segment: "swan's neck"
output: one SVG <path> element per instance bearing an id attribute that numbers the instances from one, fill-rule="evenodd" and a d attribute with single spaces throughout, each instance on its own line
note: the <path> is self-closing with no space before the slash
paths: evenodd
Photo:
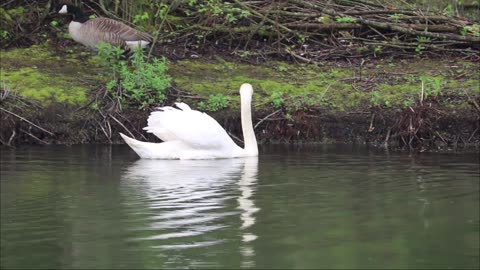
<path id="1" fill-rule="evenodd" d="M 251 105 L 252 99 L 252 95 L 242 95 L 241 98 L 241 121 L 245 147 L 244 145 L 244 149 L 247 156 L 258 156 L 258 147 L 257 142 L 254 131 L 252 121 Z"/>

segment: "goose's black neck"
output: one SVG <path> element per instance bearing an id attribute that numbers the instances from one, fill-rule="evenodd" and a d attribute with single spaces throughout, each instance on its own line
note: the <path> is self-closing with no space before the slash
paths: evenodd
<path id="1" fill-rule="evenodd" d="M 83 23 L 87 21 L 88 21 L 88 17 L 86 15 L 79 7 L 71 5 L 67 5 L 67 11 L 68 13 L 73 15 L 73 21 Z"/>

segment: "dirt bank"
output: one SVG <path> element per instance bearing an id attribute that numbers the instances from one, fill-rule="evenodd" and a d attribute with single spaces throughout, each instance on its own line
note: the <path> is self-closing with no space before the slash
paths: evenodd
<path id="1" fill-rule="evenodd" d="M 169 58 L 168 73 L 172 79 L 171 87 L 167 89 L 165 101 L 141 106 L 126 102 L 122 108 L 110 108 L 102 102 L 109 94 L 105 86 L 112 73 L 95 58 L 95 54 L 65 37 L 66 27 L 61 18 L 54 25 L 50 23 L 41 26 L 41 30 L 29 36 L 28 42 L 11 41 L 9 46 L 1 51 L 0 128 L 0 143 L 4 145 L 39 144 L 122 143 L 118 133 L 122 132 L 142 140 L 159 141 L 142 131 L 149 113 L 155 106 L 170 105 L 177 101 L 186 102 L 196 109 L 206 110 L 241 144 L 238 89 L 241 83 L 248 82 L 254 86 L 254 124 L 260 143 L 366 143 L 393 148 L 414 149 L 418 151 L 455 150 L 478 150 L 480 145 L 479 116 L 479 71 L 478 55 L 469 49 L 467 54 L 457 53 L 429 53 L 425 50 L 411 54 L 382 51 L 377 45 L 370 55 L 351 45 L 349 57 L 321 57 L 313 64 L 291 57 L 268 54 L 260 44 L 256 50 L 238 50 L 233 47 L 206 41 L 202 46 L 183 46 L 168 42 L 154 48 L 153 55 Z M 301 56 L 302 51 L 297 50 L 294 55 Z"/>
<path id="2" fill-rule="evenodd" d="M 343 143 L 370 144 L 393 148 L 416 149 L 420 151 L 459 150 L 478 151 L 480 141 L 478 115 L 467 111 L 459 111 L 452 113 L 446 113 L 436 108 L 427 108 L 417 107 L 401 112 L 376 111 L 334 113 L 320 110 L 311 110 L 297 111 L 288 117 L 284 111 L 278 111 L 273 115 L 268 111 L 255 111 L 254 124 L 258 124 L 255 130 L 260 143 Z M 146 122 L 147 112 L 128 111 L 104 118 L 94 113 L 86 111 L 77 111 L 74 107 L 51 106 L 40 110 L 35 110 L 23 114 L 25 118 L 2 111 L 2 126 L 0 130 L 0 139 L 3 144 L 13 145 L 24 144 L 71 144 L 94 143 L 123 143 L 117 132 L 130 133 L 139 140 L 160 141 L 141 130 Z M 227 110 L 211 114 L 241 145 L 241 126 L 238 112 Z"/>

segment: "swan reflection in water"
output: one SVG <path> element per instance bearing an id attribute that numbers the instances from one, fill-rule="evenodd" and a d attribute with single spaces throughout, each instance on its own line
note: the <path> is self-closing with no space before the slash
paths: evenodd
<path id="1" fill-rule="evenodd" d="M 128 193 L 126 205 L 129 216 L 135 215 L 133 229 L 141 232 L 142 237 L 137 237 L 133 240 L 147 242 L 151 247 L 166 250 L 174 250 L 213 246 L 221 244 L 227 241 L 241 241 L 240 252 L 243 258 L 241 266 L 253 266 L 253 257 L 255 253 L 251 244 L 257 237 L 251 230 L 251 226 L 255 224 L 255 218 L 254 213 L 259 210 L 255 205 L 252 197 L 255 191 L 255 184 L 257 180 L 258 164 L 258 157 L 209 160 L 156 160 L 140 159 L 127 168 L 122 177 L 123 190 Z M 241 224 L 236 224 L 237 220 L 230 216 L 239 216 Z M 242 239 L 232 239 L 232 235 L 239 235 Z"/>

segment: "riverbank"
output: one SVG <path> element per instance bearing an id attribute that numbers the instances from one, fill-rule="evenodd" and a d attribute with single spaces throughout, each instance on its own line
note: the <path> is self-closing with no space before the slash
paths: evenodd
<path id="1" fill-rule="evenodd" d="M 168 73 L 172 78 L 172 86 L 167 91 L 166 106 L 178 101 L 186 102 L 196 109 L 207 110 L 240 144 L 241 132 L 238 109 L 239 105 L 238 88 L 241 83 L 248 82 L 254 86 L 254 126 L 260 143 L 357 143 L 420 150 L 478 150 L 480 144 L 478 96 L 478 63 L 456 57 L 437 59 L 422 57 L 352 59 L 348 61 L 324 62 L 321 66 L 279 61 L 259 61 L 212 54 L 191 56 L 169 61 Z M 41 144 L 123 143 L 118 133 L 123 132 L 142 140 L 156 141 L 156 139 L 142 131 L 150 110 L 127 108 L 107 114 L 96 107 L 109 73 L 93 56 L 94 54 L 80 46 L 71 43 L 67 51 L 59 51 L 49 42 L 27 48 L 3 50 L 1 56 L 2 91 L 0 140 L 3 145 Z"/>

